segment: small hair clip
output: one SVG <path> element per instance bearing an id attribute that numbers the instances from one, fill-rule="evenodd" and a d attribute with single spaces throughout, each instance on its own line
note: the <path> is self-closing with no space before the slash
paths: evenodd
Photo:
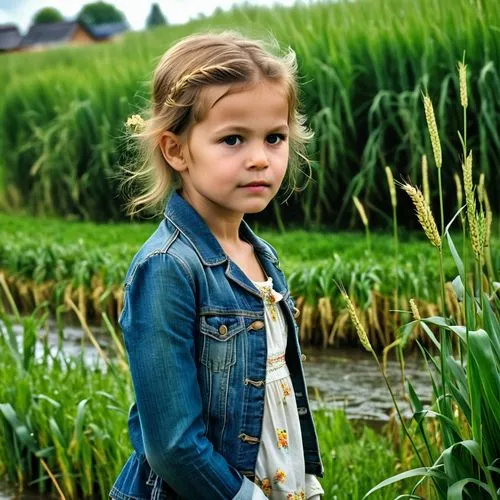
<path id="1" fill-rule="evenodd" d="M 139 132 L 143 130 L 145 125 L 145 121 L 144 120 L 140 115 L 136 114 L 129 116 L 126 122 L 126 126 L 133 129 L 134 132 Z"/>

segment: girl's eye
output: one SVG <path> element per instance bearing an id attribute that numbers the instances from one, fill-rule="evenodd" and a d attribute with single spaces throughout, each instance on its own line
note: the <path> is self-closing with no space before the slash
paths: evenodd
<path id="1" fill-rule="evenodd" d="M 237 135 L 232 135 L 225 137 L 222 141 L 228 145 L 230 146 L 234 146 L 237 145 L 237 141 L 241 139 L 241 137 Z"/>
<path id="2" fill-rule="evenodd" d="M 286 138 L 287 137 L 283 134 L 270 134 L 268 137 L 268 142 L 271 144 L 275 145 L 285 140 Z"/>

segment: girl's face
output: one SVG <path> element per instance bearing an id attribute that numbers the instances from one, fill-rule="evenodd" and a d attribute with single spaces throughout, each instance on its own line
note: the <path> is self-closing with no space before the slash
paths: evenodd
<path id="1" fill-rule="evenodd" d="M 282 84 L 263 79 L 254 85 L 227 92 L 228 86 L 214 86 L 207 89 L 206 94 L 209 109 L 203 120 L 193 126 L 186 142 L 182 147 L 184 166 L 180 172 L 183 182 L 182 194 L 206 220 L 236 220 L 246 213 L 256 213 L 262 211 L 277 193 L 286 171 L 289 157 L 288 129 L 288 103 L 285 89 Z M 260 185 L 249 186 L 252 182 Z"/>

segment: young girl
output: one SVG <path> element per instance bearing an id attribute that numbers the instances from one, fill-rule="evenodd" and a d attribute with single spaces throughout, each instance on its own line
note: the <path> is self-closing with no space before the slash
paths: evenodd
<path id="1" fill-rule="evenodd" d="M 132 179 L 149 179 L 144 192 L 132 201 L 131 212 L 166 201 L 163 221 L 134 257 L 126 277 L 123 311 L 120 318 L 136 397 L 129 414 L 129 433 L 134 450 L 109 493 L 112 498 L 127 499 L 317 499 L 324 493 L 316 476 L 324 475 L 302 367 L 294 303 L 274 249 L 252 231 L 242 216 L 262 211 L 278 192 L 287 171 L 292 176 L 309 134 L 298 111 L 295 56 L 291 50 L 284 58 L 272 55 L 261 44 L 230 31 L 217 34 L 199 34 L 185 38 L 168 50 L 157 66 L 153 79 L 152 116 L 137 135 L 150 153 Z"/>

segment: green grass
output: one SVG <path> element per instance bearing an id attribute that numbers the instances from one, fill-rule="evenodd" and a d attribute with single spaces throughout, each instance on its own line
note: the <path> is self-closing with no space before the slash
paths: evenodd
<path id="1" fill-rule="evenodd" d="M 367 251 L 364 238 L 358 233 L 344 232 L 333 233 L 291 230 L 282 234 L 267 230 L 255 231 L 276 248 L 292 295 L 303 303 L 298 308 L 313 307 L 312 319 L 300 323 L 303 345 L 357 345 L 358 339 L 352 325 L 345 322 L 345 306 L 335 282 L 343 283 L 363 315 L 369 336 L 377 350 L 394 340 L 395 329 L 408 318 L 405 314 L 394 315 L 393 310 L 409 311 L 408 299 L 417 297 L 423 315 L 434 315 L 439 300 L 438 252 L 418 233 L 402 233 L 396 273 L 394 266 L 392 237 L 383 233 L 372 233 L 371 252 Z M 27 314 L 40 302 L 47 300 L 54 315 L 67 309 L 66 297 L 70 294 L 89 323 L 102 322 L 101 312 L 105 311 L 115 323 L 121 309 L 122 285 L 132 257 L 156 227 L 156 223 L 132 224 L 101 224 L 24 216 L 9 216 L 0 214 L 2 233 L 0 240 L 0 270 L 8 277 L 17 306 Z M 444 262 L 446 281 L 452 281 L 457 274 L 451 255 L 447 252 Z M 334 313 L 331 319 L 319 311 L 321 298 L 328 298 Z M 497 243 L 498 237 L 492 243 L 494 269 L 500 269 L 500 254 Z M 63 314 L 66 321 L 73 321 L 72 314 Z M 393 298 L 397 283 L 398 301 Z M 6 302 L 0 291 L 0 301 Z M 454 242 L 459 244 L 460 236 Z M 327 327 L 321 318 L 328 322 Z"/>
<path id="2" fill-rule="evenodd" d="M 500 147 L 499 127 L 500 103 L 498 99 L 500 47 L 500 11 L 495 0 L 441 0 L 356 0 L 269 8 L 245 6 L 206 19 L 144 33 L 131 33 L 118 43 L 3 56 L 0 77 L 6 87 L 0 99 L 5 182 L 18 188 L 19 204 L 34 213 L 70 214 L 98 220 L 123 219 L 122 200 L 117 194 L 116 167 L 126 153 L 123 141 L 123 124 L 128 116 L 146 106 L 149 95 L 148 83 L 157 60 L 172 43 L 188 33 L 213 28 L 236 28 L 252 36 L 265 37 L 270 31 L 284 48 L 291 46 L 297 53 L 305 115 L 316 136 L 310 148 L 313 181 L 305 192 L 293 197 L 288 205 L 278 210 L 284 225 L 300 219 L 307 228 L 324 224 L 334 227 L 350 227 L 354 222 L 351 195 L 358 195 L 367 207 L 373 226 L 388 226 L 390 210 L 384 173 L 385 164 L 393 167 L 396 179 L 407 175 L 420 184 L 420 155 L 430 151 L 420 94 L 427 90 L 434 103 L 441 137 L 455 137 L 461 117 L 451 105 L 459 87 L 456 65 L 465 51 L 469 72 L 469 143 L 480 171 L 486 174 L 486 186 L 498 186 L 497 158 Z M 443 173 L 445 206 L 448 217 L 456 206 L 452 173 L 459 168 L 460 148 L 452 141 L 443 142 Z M 264 223 L 278 222 L 273 210 L 261 215 Z M 435 171 L 430 161 L 431 189 L 436 192 Z M 498 213 L 499 199 L 491 193 L 493 209 Z M 401 211 L 407 211 L 410 203 L 401 196 Z"/>
<path id="3" fill-rule="evenodd" d="M 133 395 L 128 366 L 110 349 L 110 360 L 105 373 L 102 368 L 86 365 L 81 357 L 65 357 L 53 346 L 49 346 L 42 335 L 43 357 L 36 362 L 34 358 L 34 343 L 37 336 L 37 329 L 43 326 L 45 318 L 32 315 L 22 321 L 22 342 L 17 346 L 9 318 L 0 313 L 0 321 L 5 321 L 6 327 L 0 335 L 0 476 L 5 475 L 12 482 L 26 485 L 31 483 L 42 492 L 55 491 L 41 462 L 45 462 L 67 498 L 105 498 L 113 482 L 131 451 L 127 428 L 127 414 Z M 389 438 L 366 427 L 353 426 L 342 412 L 329 412 L 322 410 L 315 413 L 322 456 L 325 468 L 325 476 L 321 481 L 328 499 L 360 499 L 367 490 L 397 467 L 399 458 L 398 452 Z M 403 485 L 398 485 L 397 489 L 390 488 L 377 498 L 390 500 Z M 65 334 L 62 328 L 59 332 L 61 343 Z M 84 338 L 82 346 L 89 340 Z"/>
<path id="4" fill-rule="evenodd" d="M 109 283 L 120 284 L 129 263 L 134 254 L 155 229 L 158 223 L 128 223 L 98 224 L 89 222 L 67 221 L 55 218 L 40 218 L 0 214 L 0 225 L 2 233 L 0 244 L 0 268 L 12 274 L 42 282 L 47 279 L 67 279 L 79 274 L 74 266 L 86 268 L 84 283 L 89 283 L 91 276 L 106 269 Z M 392 268 L 393 241 L 390 235 L 383 233 L 373 233 L 371 253 L 367 253 L 365 240 L 359 232 L 318 232 L 299 230 L 290 230 L 283 234 L 273 231 L 256 229 L 256 233 L 268 241 L 276 248 L 285 273 L 290 276 L 307 268 L 330 266 L 337 258 L 339 271 L 348 276 L 354 265 L 362 269 L 371 270 L 378 275 Z M 408 292 L 415 292 L 419 287 L 429 299 L 437 288 L 429 282 L 437 278 L 437 254 L 421 233 L 402 233 L 400 257 L 404 284 L 405 275 Z M 448 279 L 454 278 L 454 264 L 449 255 L 445 263 Z M 385 283 L 387 291 L 393 286 L 391 281 Z M 500 266 L 497 256 L 496 265 Z"/>

